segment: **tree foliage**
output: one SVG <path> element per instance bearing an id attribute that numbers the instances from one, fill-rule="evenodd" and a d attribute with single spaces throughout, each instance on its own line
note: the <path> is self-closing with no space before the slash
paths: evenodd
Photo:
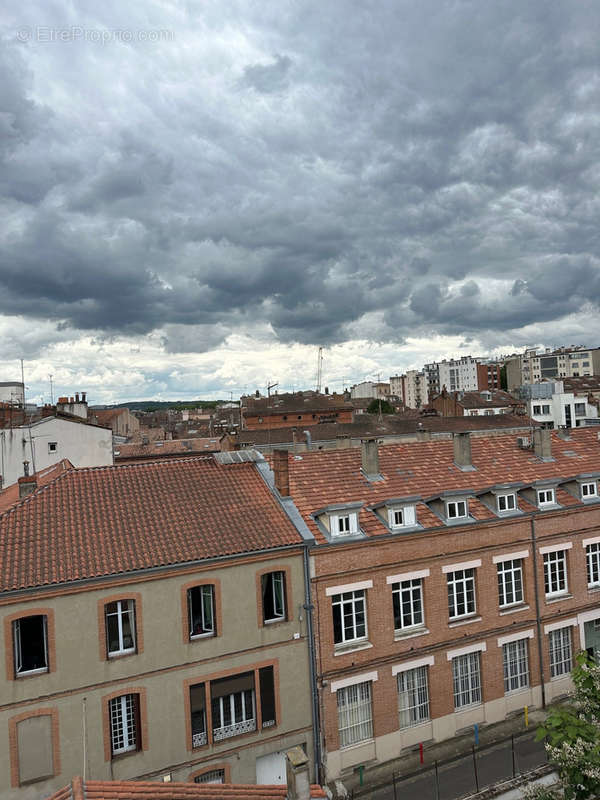
<path id="1" fill-rule="evenodd" d="M 545 739 L 549 761 L 555 766 L 560 778 L 565 800 L 586 800 L 600 794 L 600 667 L 583 652 L 578 654 L 572 674 L 575 689 L 570 702 L 552 710 L 537 731 L 537 740 Z"/>
<path id="2" fill-rule="evenodd" d="M 379 414 L 381 409 L 381 414 L 391 414 L 395 413 L 392 405 L 388 401 L 381 399 L 383 400 L 374 399 L 369 405 L 366 410 L 368 414 Z"/>

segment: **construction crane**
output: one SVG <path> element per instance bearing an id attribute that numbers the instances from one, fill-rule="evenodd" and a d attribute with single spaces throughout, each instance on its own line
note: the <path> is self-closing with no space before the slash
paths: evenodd
<path id="1" fill-rule="evenodd" d="M 323 347 L 321 346 L 318 350 L 317 362 L 316 383 L 316 392 L 319 393 L 321 392 L 322 375 L 323 355 Z"/>
<path id="2" fill-rule="evenodd" d="M 267 396 L 270 397 L 271 395 L 271 389 L 277 387 L 278 387 L 278 382 L 273 382 L 275 383 L 268 384 L 267 387 Z"/>

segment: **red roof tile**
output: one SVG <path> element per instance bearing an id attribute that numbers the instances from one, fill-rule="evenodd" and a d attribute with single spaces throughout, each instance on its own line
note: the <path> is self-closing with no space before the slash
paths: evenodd
<path id="1" fill-rule="evenodd" d="M 57 477 L 63 472 L 69 469 L 73 469 L 73 465 L 66 458 L 57 463 L 34 474 L 38 487 L 42 487 Z M 19 486 L 16 482 L 0 493 L 0 514 L 15 504 L 19 501 Z"/>
<path id="2" fill-rule="evenodd" d="M 82 787 L 85 800 L 284 800 L 287 796 L 287 785 L 205 784 L 175 782 L 165 783 L 145 781 L 83 781 L 75 777 L 73 784 Z M 65 800 L 76 794 L 71 791 L 71 786 L 67 786 L 45 800 Z M 311 799 L 318 800 L 326 797 L 325 790 L 314 784 L 311 788 Z"/>
<path id="3" fill-rule="evenodd" d="M 306 452 L 289 458 L 290 480 L 290 494 L 317 541 L 322 543 L 326 540 L 310 515 L 328 506 L 342 503 L 363 502 L 364 506 L 359 513 L 359 525 L 367 535 L 387 534 L 388 530 L 367 507 L 391 499 L 416 495 L 425 499 L 449 490 L 463 489 L 477 491 L 499 484 L 517 482 L 532 483 L 538 480 L 573 477 L 580 474 L 600 471 L 600 445 L 597 430 L 583 428 L 572 431 L 570 440 L 565 440 L 552 432 L 552 462 L 541 462 L 532 451 L 518 448 L 515 434 L 505 434 L 489 437 L 471 437 L 472 461 L 477 470 L 464 473 L 454 465 L 453 442 L 447 440 L 383 445 L 379 447 L 380 472 L 383 476 L 383 481 L 369 482 L 361 472 L 361 453 L 359 448 Z M 442 522 L 426 504 L 417 502 L 417 521 L 424 527 L 443 526 Z M 484 504 L 474 498 L 469 503 L 470 514 L 478 520 L 497 518 Z M 557 490 L 557 502 L 566 506 L 575 505 L 580 502 L 562 488 Z M 534 510 L 523 498 L 518 501 L 522 510 Z"/>
<path id="4" fill-rule="evenodd" d="M 219 438 L 199 438 L 154 441 L 147 444 L 135 443 L 122 444 L 117 446 L 114 453 L 116 462 L 124 463 L 127 459 L 146 460 L 155 460 L 175 456 L 189 456 L 194 454 L 216 452 L 220 451 L 221 447 Z"/>
<path id="5" fill-rule="evenodd" d="M 165 565 L 176 564 L 300 543 L 299 535 L 265 484 L 253 463 L 219 465 L 211 456 L 170 461 L 67 470 L 0 516 L 0 592 L 71 581 Z"/>

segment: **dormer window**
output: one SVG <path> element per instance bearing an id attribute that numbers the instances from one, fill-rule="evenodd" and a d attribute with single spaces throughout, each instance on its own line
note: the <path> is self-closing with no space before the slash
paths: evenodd
<path id="1" fill-rule="evenodd" d="M 357 512 L 350 512 L 345 514 L 339 514 L 330 516 L 330 532 L 332 536 L 345 536 L 358 533 L 358 517 Z"/>
<path id="2" fill-rule="evenodd" d="M 389 527 L 392 529 L 397 529 L 416 525 L 416 517 L 415 506 L 411 505 L 402 507 L 390 508 L 388 510 L 388 517 Z"/>
<path id="3" fill-rule="evenodd" d="M 468 517 L 467 500 L 446 501 L 446 515 L 449 520 L 463 519 Z"/>
<path id="4" fill-rule="evenodd" d="M 555 495 L 553 487 L 548 489 L 541 489 L 537 491 L 538 507 L 553 505 L 555 502 Z"/>
<path id="5" fill-rule="evenodd" d="M 598 491 L 597 484 L 595 481 L 593 482 L 580 483 L 581 489 L 581 496 L 582 500 L 584 500 L 598 497 Z"/>
<path id="6" fill-rule="evenodd" d="M 509 494 L 503 494 L 497 495 L 497 509 L 499 513 L 504 513 L 516 510 L 516 496 L 513 492 Z"/>

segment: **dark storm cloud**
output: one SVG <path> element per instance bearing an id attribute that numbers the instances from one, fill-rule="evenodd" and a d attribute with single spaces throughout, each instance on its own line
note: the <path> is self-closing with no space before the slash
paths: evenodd
<path id="1" fill-rule="evenodd" d="M 0 313 L 52 320 L 80 330 L 139 333 L 165 328 L 164 346 L 172 352 L 210 349 L 244 324 L 270 323 L 281 340 L 329 344 L 359 332 L 362 318 L 381 312 L 381 339 L 436 332 L 471 336 L 557 320 L 599 303 L 600 68 L 597 44 L 600 25 L 596 2 L 494 2 L 487 0 L 320 4 L 307 0 L 268 11 L 240 1 L 206 3 L 199 20 L 182 4 L 172 18 L 153 8 L 152 27 L 175 30 L 173 41 L 155 44 L 21 43 L 14 38 L 19 24 L 48 21 L 43 4 L 17 13 L 1 44 L 0 182 L 4 224 L 0 237 Z M 110 5 L 93 16 L 95 26 L 134 28 L 145 16 L 141 6 Z M 74 23 L 66 4 L 56 25 Z"/>

